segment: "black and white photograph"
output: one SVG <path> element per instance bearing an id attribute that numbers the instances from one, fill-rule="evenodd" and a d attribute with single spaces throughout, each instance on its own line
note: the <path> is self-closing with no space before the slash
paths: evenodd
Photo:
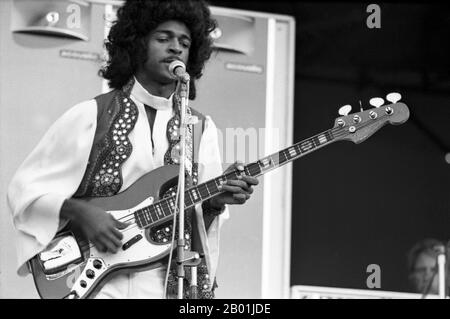
<path id="1" fill-rule="evenodd" d="M 170 310 L 173 315 L 205 317 L 243 315 L 267 318 L 281 309 L 276 300 L 290 301 L 285 305 L 302 305 L 302 299 L 450 299 L 450 4 L 428 2 L 358 2 L 222 0 L 0 0 L 0 299 L 169 299 L 178 301 Z"/>

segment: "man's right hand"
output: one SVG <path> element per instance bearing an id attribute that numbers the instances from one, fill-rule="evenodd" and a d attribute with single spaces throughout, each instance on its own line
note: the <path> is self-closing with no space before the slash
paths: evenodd
<path id="1" fill-rule="evenodd" d="M 122 233 L 118 230 L 128 227 L 128 224 L 118 221 L 111 215 L 107 213 L 102 209 L 81 200 L 73 199 L 66 199 L 63 204 L 60 212 L 60 216 L 65 219 L 70 220 L 76 226 L 80 228 L 91 243 L 93 243 L 100 252 L 107 252 L 116 253 L 122 245 L 121 241 L 123 237 Z"/>

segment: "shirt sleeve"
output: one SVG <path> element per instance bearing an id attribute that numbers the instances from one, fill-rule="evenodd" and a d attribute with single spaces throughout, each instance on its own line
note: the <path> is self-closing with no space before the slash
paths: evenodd
<path id="1" fill-rule="evenodd" d="M 64 200 L 71 197 L 77 190 L 85 172 L 96 129 L 97 108 L 95 100 L 90 100 L 76 105 L 63 114 L 48 130 L 38 144 L 17 170 L 10 183 L 7 194 L 8 206 L 12 216 L 17 238 L 16 242 L 18 255 L 18 274 L 23 276 L 27 274 L 26 262 L 45 248 L 54 237 L 60 225 L 59 213 Z"/>
<path id="2" fill-rule="evenodd" d="M 199 184 L 216 177 L 222 175 L 223 171 L 216 124 L 210 117 L 206 115 L 205 124 L 205 128 L 200 141 L 198 160 L 199 168 L 198 170 L 199 174 L 198 182 Z M 229 211 L 227 205 L 225 211 L 213 220 L 207 231 L 205 225 L 203 218 L 203 211 L 200 203 L 196 207 L 196 213 L 199 231 L 209 273 L 213 281 L 215 277 L 218 264 L 219 255 L 220 232 L 223 222 L 229 218 Z"/>

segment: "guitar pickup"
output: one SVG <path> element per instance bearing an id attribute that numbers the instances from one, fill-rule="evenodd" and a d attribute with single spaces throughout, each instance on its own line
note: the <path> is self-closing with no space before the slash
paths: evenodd
<path id="1" fill-rule="evenodd" d="M 143 237 L 140 233 L 132 238 L 124 244 L 123 244 L 122 248 L 124 251 L 126 250 L 143 238 Z"/>

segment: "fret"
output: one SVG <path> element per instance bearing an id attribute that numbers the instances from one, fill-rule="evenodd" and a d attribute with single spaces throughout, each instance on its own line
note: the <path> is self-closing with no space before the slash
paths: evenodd
<path id="1" fill-rule="evenodd" d="M 284 151 L 279 152 L 279 158 L 282 159 L 278 162 L 281 164 L 282 164 L 288 161 L 289 159 L 289 154 L 286 150 L 282 150 Z"/>
<path id="2" fill-rule="evenodd" d="M 297 153 L 300 154 L 304 153 L 302 151 L 299 143 L 298 143 L 294 145 L 295 149 L 297 149 Z"/>
<path id="3" fill-rule="evenodd" d="M 206 185 L 204 184 L 202 184 L 197 187 L 197 188 L 200 199 L 202 199 L 202 200 L 207 198 L 209 194 L 208 190 L 206 189 Z"/>
<path id="4" fill-rule="evenodd" d="M 169 207 L 172 213 L 174 212 L 176 208 L 175 204 L 174 199 L 175 198 L 171 197 L 169 198 L 168 199 Z"/>
<path id="5" fill-rule="evenodd" d="M 144 228 L 147 224 L 145 217 L 145 212 L 141 210 L 141 214 L 140 215 L 143 227 L 144 225 Z"/>
<path id="6" fill-rule="evenodd" d="M 154 222 L 155 220 L 156 219 L 152 218 L 150 211 L 150 207 L 146 207 L 145 211 L 145 215 L 146 214 L 148 218 L 150 223 Z"/>
<path id="7" fill-rule="evenodd" d="M 270 167 L 271 169 L 277 166 L 278 164 L 278 156 L 273 157 L 273 155 L 271 155 L 269 156 L 270 162 Z"/>
<path id="8" fill-rule="evenodd" d="M 289 157 L 293 158 L 297 156 L 297 152 L 295 148 L 296 147 L 291 147 L 287 149 L 287 153 L 289 154 Z"/>
<path id="9" fill-rule="evenodd" d="M 219 189 L 221 186 L 220 177 L 219 177 L 215 179 L 214 180 L 215 183 L 217 188 Z"/>
<path id="10" fill-rule="evenodd" d="M 328 130 L 328 132 L 327 130 L 325 134 L 327 137 L 328 141 L 330 141 L 334 139 L 334 137 L 331 131 L 332 130 Z"/>
<path id="11" fill-rule="evenodd" d="M 227 181 L 228 180 L 236 180 L 238 175 L 237 176 L 237 171 L 234 171 L 230 172 L 225 175 L 224 175 Z"/>
<path id="12" fill-rule="evenodd" d="M 313 145 L 311 141 L 307 140 L 303 142 L 300 145 L 300 149 L 304 152 L 306 152 L 312 149 L 313 147 Z"/>
<path id="13" fill-rule="evenodd" d="M 167 216 L 173 215 L 176 211 L 177 213 L 179 208 L 178 206 L 178 203 L 176 203 L 174 195 L 166 200 L 170 212 Z M 190 204 L 187 204 L 186 202 L 188 197 L 185 196 L 185 203 L 184 208 L 185 210 L 192 206 L 193 206 L 194 203 Z M 185 190 L 185 194 L 187 193 L 189 192 Z"/>
<path id="14" fill-rule="evenodd" d="M 222 176 L 220 176 L 213 180 L 216 182 L 216 183 L 218 191 L 219 193 L 219 190 L 224 183 L 226 183 L 227 179 L 223 174 Z"/>
<path id="15" fill-rule="evenodd" d="M 197 202 L 201 201 L 201 198 L 199 193 L 197 189 L 196 188 L 192 188 L 194 189 L 189 190 L 189 194 L 193 199 L 193 203 L 197 203 Z"/>
<path id="16" fill-rule="evenodd" d="M 145 210 L 145 208 L 141 210 L 143 218 L 144 218 L 144 221 L 147 225 L 150 221 L 147 214 Z"/>
<path id="17" fill-rule="evenodd" d="M 149 223 L 148 222 L 148 217 L 145 210 L 146 208 L 146 207 L 140 210 L 139 211 L 141 217 L 142 217 L 144 225 L 145 224 Z"/>
<path id="18" fill-rule="evenodd" d="M 260 167 L 258 163 L 253 163 L 247 166 L 249 168 L 250 174 L 251 176 L 255 176 L 261 173 L 261 171 Z"/>
<path id="19" fill-rule="evenodd" d="M 137 210 L 134 214 L 134 216 L 137 221 L 138 226 L 142 228 L 143 226 L 144 228 L 144 225 L 142 221 L 141 216 L 139 212 L 141 211 L 139 210 Z"/>
<path id="20" fill-rule="evenodd" d="M 227 179 L 225 175 L 222 175 L 218 177 L 217 180 L 218 180 L 220 184 L 222 184 L 228 181 L 227 180 Z"/>
<path id="21" fill-rule="evenodd" d="M 271 155 L 270 155 L 272 166 L 273 167 L 275 167 L 279 165 L 280 161 L 280 156 L 277 154 L 273 154 Z"/>
<path id="22" fill-rule="evenodd" d="M 263 172 L 264 166 L 261 161 L 262 160 L 259 160 L 256 162 L 261 173 Z"/>
<path id="23" fill-rule="evenodd" d="M 207 192 L 208 192 L 208 196 L 207 196 L 208 198 L 211 194 L 211 193 L 208 187 L 207 183 L 202 184 L 204 185 Z"/>
<path id="24" fill-rule="evenodd" d="M 257 175 L 261 173 L 261 169 L 258 163 L 253 163 L 255 164 L 251 164 L 251 168 L 250 169 L 252 173 L 253 176 Z"/>
<path id="25" fill-rule="evenodd" d="M 319 134 L 321 135 L 318 135 L 314 137 L 316 142 L 317 146 L 321 146 L 324 142 L 325 141 L 326 143 L 326 138 L 324 141 L 325 136 L 323 134 Z"/>
<path id="26" fill-rule="evenodd" d="M 167 200 L 165 199 L 161 201 L 161 207 L 163 208 L 163 212 L 165 216 L 166 217 L 170 216 L 172 213 L 169 205 Z"/>
<path id="27" fill-rule="evenodd" d="M 215 195 L 219 190 L 215 182 L 215 180 L 211 180 L 205 183 L 210 192 L 210 195 Z"/>
<path id="28" fill-rule="evenodd" d="M 191 194 L 189 190 L 184 193 L 186 194 L 187 192 L 188 196 L 185 195 L 185 203 L 187 207 L 189 207 L 193 205 L 196 201 L 193 199 Z M 190 202 L 190 203 L 188 202 L 189 200 Z"/>
<path id="29" fill-rule="evenodd" d="M 135 212 L 135 218 L 136 216 L 141 225 L 145 225 L 146 222 L 143 210 L 141 209 L 140 209 Z"/>
<path id="30" fill-rule="evenodd" d="M 148 207 L 149 211 L 152 221 L 157 221 L 158 219 L 154 206 L 153 205 Z"/>
<path id="31" fill-rule="evenodd" d="M 269 157 L 264 158 L 260 160 L 261 164 L 262 164 L 262 168 L 265 169 L 270 168 L 272 164 L 272 160 L 269 155 Z"/>
<path id="32" fill-rule="evenodd" d="M 317 139 L 320 145 L 325 144 L 328 140 L 325 134 L 319 134 L 321 135 L 317 136 Z"/>
<path id="33" fill-rule="evenodd" d="M 292 147 L 288 147 L 290 148 L 284 150 L 284 153 L 288 161 L 292 160 L 292 159 L 297 157 L 297 153 L 294 147 L 290 146 Z"/>
<path id="34" fill-rule="evenodd" d="M 155 207 L 157 212 L 158 218 L 158 219 L 162 219 L 164 216 L 165 218 L 161 205 L 157 203 L 156 202 Z"/>

